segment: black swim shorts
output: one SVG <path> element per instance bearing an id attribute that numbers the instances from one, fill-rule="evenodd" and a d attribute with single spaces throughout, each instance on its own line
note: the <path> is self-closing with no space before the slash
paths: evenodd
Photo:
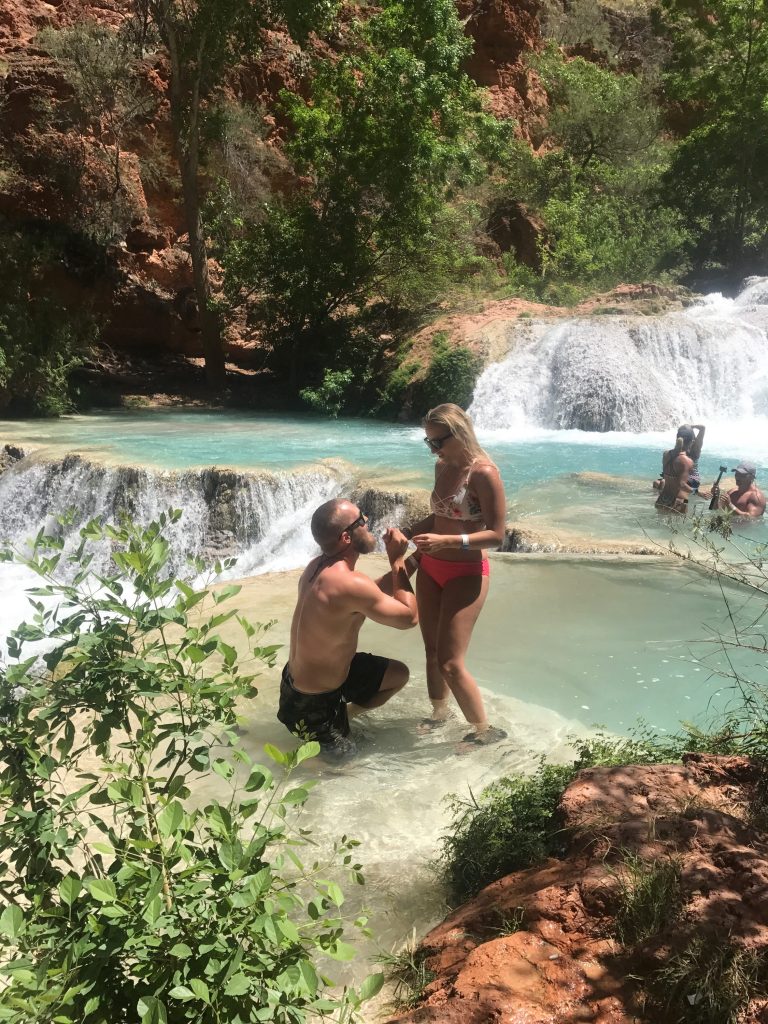
<path id="1" fill-rule="evenodd" d="M 347 677 L 340 687 L 332 691 L 315 694 L 305 693 L 296 689 L 287 664 L 283 668 L 277 717 L 291 732 L 305 739 L 315 739 L 322 743 L 332 743 L 338 735 L 347 736 L 350 730 L 346 707 L 347 703 L 365 704 L 379 692 L 384 675 L 389 664 L 389 659 L 367 653 L 356 653 L 352 660 Z"/>

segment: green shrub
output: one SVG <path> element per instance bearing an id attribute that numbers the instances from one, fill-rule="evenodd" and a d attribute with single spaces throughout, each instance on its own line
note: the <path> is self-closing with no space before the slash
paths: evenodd
<path id="1" fill-rule="evenodd" d="M 652 1019 L 659 1019 L 660 1014 L 683 1024 L 735 1024 L 743 1019 L 742 1012 L 750 1000 L 768 995 L 768 959 L 763 951 L 737 946 L 724 935 L 695 936 L 681 952 L 675 954 L 647 980 L 648 1007 L 653 1013 Z"/>
<path id="2" fill-rule="evenodd" d="M 384 386 L 380 391 L 375 411 L 387 415 L 396 415 L 404 409 L 409 398 L 409 393 L 413 387 L 414 381 L 419 369 L 419 364 L 413 360 L 406 359 L 398 365 L 388 378 Z"/>
<path id="3" fill-rule="evenodd" d="M 419 383 L 414 395 L 414 403 L 424 413 L 435 405 L 447 402 L 451 402 L 465 408 L 470 404 L 474 388 L 481 366 L 480 358 L 466 348 L 451 346 L 446 335 L 439 331 L 434 337 L 432 343 L 432 357 L 425 376 Z"/>
<path id="4" fill-rule="evenodd" d="M 353 383 L 354 375 L 352 370 L 326 370 L 321 384 L 316 389 L 305 388 L 300 391 L 300 397 L 317 412 L 336 418 L 343 409 L 345 405 L 348 390 Z"/>
<path id="5" fill-rule="evenodd" d="M 375 959 L 384 967 L 387 980 L 394 983 L 393 1000 L 393 1009 L 397 1012 L 415 1007 L 424 995 L 424 989 L 438 976 L 425 965 L 429 955 L 426 950 L 411 945 L 405 947 L 398 953 L 381 955 Z"/>
<path id="6" fill-rule="evenodd" d="M 240 623 L 250 663 L 272 664 L 277 648 L 262 642 L 260 629 L 224 606 L 240 589 L 230 585 L 208 594 L 169 574 L 166 530 L 181 514 L 174 511 L 145 529 L 87 524 L 76 552 L 66 557 L 62 541 L 38 536 L 25 563 L 40 579 L 33 621 L 16 629 L 8 639 L 9 661 L 0 674 L 0 874 L 2 889 L 0 1019 L 16 1024 L 129 1024 L 301 1023 L 337 1011 L 349 1022 L 361 1000 L 379 989 L 382 975 L 371 977 L 360 990 L 332 996 L 313 962 L 318 955 L 347 961 L 355 952 L 344 940 L 343 892 L 318 863 L 304 868 L 298 855 L 312 839 L 291 825 L 291 814 L 306 803 L 313 783 L 302 779 L 284 788 L 290 771 L 320 749 L 311 742 L 288 754 L 266 745 L 273 766 L 254 763 L 235 740 L 236 700 L 255 697 L 254 676 L 240 674 L 237 650 L 223 639 L 218 629 L 232 619 Z M 96 575 L 90 568 L 90 544 L 111 544 L 114 571 Z M 334 848 L 353 878 L 362 882 L 352 840 L 343 835 Z M 206 775 L 219 776 L 224 798 L 194 797 Z M 73 583 L 56 582 L 55 574 L 66 566 Z M 28 647 L 43 643 L 42 661 Z"/>
<path id="7" fill-rule="evenodd" d="M 555 821 L 555 812 L 562 792 L 577 773 L 573 765 L 550 765 L 542 761 L 534 776 L 518 775 L 502 778 L 485 789 L 478 800 L 449 797 L 449 807 L 455 819 L 441 840 L 440 864 L 453 905 L 465 902 L 485 886 L 509 873 L 528 867 L 552 854 L 562 847 L 562 836 Z"/>

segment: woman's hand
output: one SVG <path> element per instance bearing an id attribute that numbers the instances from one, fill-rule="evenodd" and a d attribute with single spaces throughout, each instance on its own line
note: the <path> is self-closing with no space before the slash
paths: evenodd
<path id="1" fill-rule="evenodd" d="M 425 533 L 414 536 L 412 540 L 420 553 L 431 553 L 442 548 L 455 547 L 460 544 L 460 537 L 452 535 L 443 535 L 432 533 Z"/>

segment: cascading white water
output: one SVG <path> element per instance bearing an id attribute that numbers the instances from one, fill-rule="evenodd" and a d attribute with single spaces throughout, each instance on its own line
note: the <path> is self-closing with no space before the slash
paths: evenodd
<path id="1" fill-rule="evenodd" d="M 665 429 L 684 421 L 749 419 L 768 416 L 768 279 L 751 277 L 737 299 L 711 295 L 686 310 L 652 318 L 644 316 L 601 316 L 527 326 L 504 360 L 488 366 L 477 383 L 470 411 L 478 427 L 489 429 L 538 427 L 542 428 L 640 432 Z"/>
<path id="2" fill-rule="evenodd" d="M 91 518 L 99 517 L 114 523 L 123 512 L 139 525 L 149 524 L 170 507 L 183 509 L 182 520 L 168 528 L 172 572 L 181 569 L 190 557 L 201 556 L 209 560 L 219 554 L 242 556 L 250 573 L 297 564 L 307 544 L 307 525 L 312 509 L 337 494 L 350 483 L 349 472 L 341 466 L 325 465 L 283 473 L 242 474 L 227 470 L 207 469 L 174 474 L 133 467 L 97 465 L 72 455 L 60 461 L 25 460 L 0 476 L 0 539 L 19 548 L 42 528 L 63 530 L 65 556 L 79 543 L 79 528 Z M 99 572 L 109 565 L 110 551 L 104 547 L 94 552 L 94 568 Z M 69 510 L 73 515 L 71 525 L 59 526 L 54 517 Z"/>

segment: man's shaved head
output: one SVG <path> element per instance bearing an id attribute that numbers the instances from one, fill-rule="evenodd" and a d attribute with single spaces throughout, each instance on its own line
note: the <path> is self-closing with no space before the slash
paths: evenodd
<path id="1" fill-rule="evenodd" d="M 313 538 L 323 551 L 327 552 L 335 548 L 345 527 L 351 524 L 359 515 L 359 509 L 347 499 L 337 498 L 328 501 L 315 510 L 311 520 L 311 530 Z"/>

